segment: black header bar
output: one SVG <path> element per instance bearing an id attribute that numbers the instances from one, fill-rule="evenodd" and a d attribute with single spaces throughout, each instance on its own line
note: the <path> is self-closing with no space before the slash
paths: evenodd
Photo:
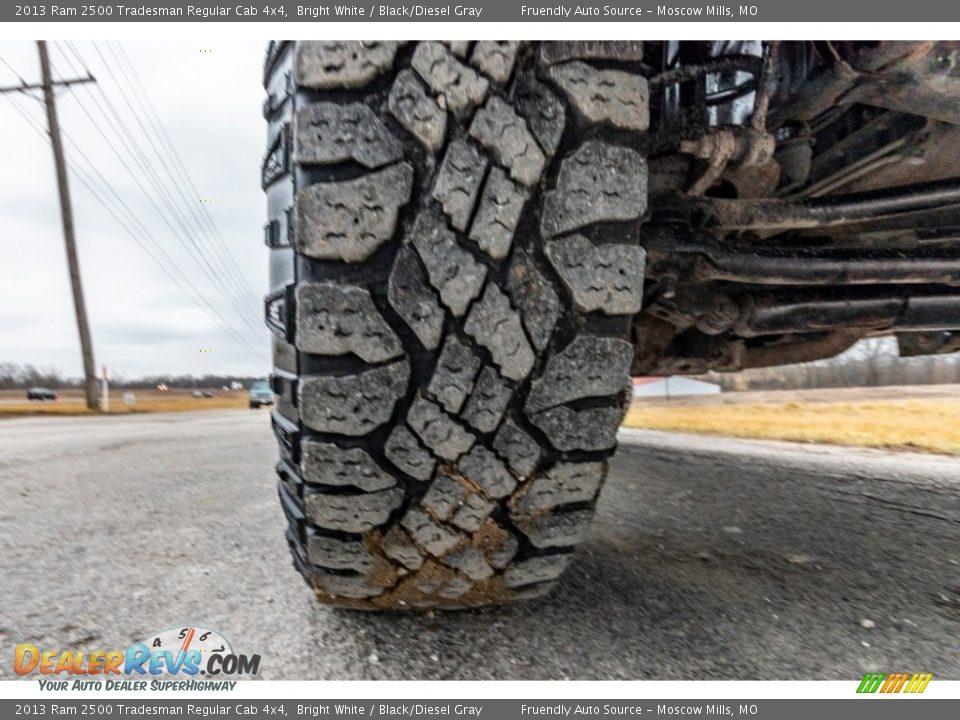
<path id="1" fill-rule="evenodd" d="M 688 22 L 724 23 L 729 22 L 939 22 L 960 22 L 960 4 L 933 0 L 876 0 L 869 2 L 814 0 L 791 2 L 784 0 L 754 0 L 745 4 L 707 4 L 674 0 L 628 0 L 594 3 L 559 2 L 548 0 L 470 0 L 464 3 L 414 2 L 406 0 L 344 0 L 340 2 L 291 2 L 284 0 L 262 0 L 243 3 L 215 2 L 208 0 L 132 0 L 122 3 L 67 0 L 30 2 L 0 5 L 0 22 L 308 22 L 319 24 L 344 21 L 363 22 L 607 22 L 629 23 Z"/>

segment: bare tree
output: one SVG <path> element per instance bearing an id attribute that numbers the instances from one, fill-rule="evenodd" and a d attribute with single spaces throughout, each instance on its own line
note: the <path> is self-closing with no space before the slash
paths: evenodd
<path id="1" fill-rule="evenodd" d="M 960 383 L 960 353 L 902 358 L 898 356 L 896 342 L 891 338 L 870 338 L 862 341 L 846 352 L 834 358 L 809 363 L 770 368 L 751 369 L 738 373 L 710 373 L 702 379 L 717 383 L 726 391 L 792 389 Z"/>

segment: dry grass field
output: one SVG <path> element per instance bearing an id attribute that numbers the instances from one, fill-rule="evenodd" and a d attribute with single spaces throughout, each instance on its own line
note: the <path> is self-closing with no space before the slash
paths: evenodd
<path id="1" fill-rule="evenodd" d="M 960 385 L 937 386 L 835 389 L 827 390 L 729 393 L 701 398 L 680 398 L 672 401 L 648 400 L 634 402 L 624 422 L 627 427 L 708 434 L 732 437 L 770 439 L 879 448 L 905 449 L 945 454 L 960 455 Z"/>
<path id="2" fill-rule="evenodd" d="M 110 392 L 109 414 L 117 414 L 235 409 L 246 409 L 248 405 L 247 391 L 234 391 L 212 390 L 215 396 L 211 398 L 193 398 L 190 390 L 172 390 L 164 392 L 153 390 L 133 390 L 134 402 L 128 406 L 124 401 L 124 391 Z M 74 390 L 68 390 L 63 392 L 58 400 L 50 402 L 27 401 L 23 391 L 0 391 L 0 418 L 39 415 L 86 415 L 92 413 L 86 409 L 81 392 Z"/>
<path id="3" fill-rule="evenodd" d="M 960 455 L 960 385 L 830 389 L 824 390 L 740 392 L 711 396 L 635 401 L 623 422 L 626 427 L 738 437 L 911 450 L 945 454 Z M 110 393 L 110 414 L 241 409 L 247 409 L 247 391 L 213 390 L 214 398 L 193 398 L 190 390 L 139 390 L 133 392 L 136 401 L 131 405 L 124 404 L 122 391 Z M 87 415 L 80 392 L 67 390 L 56 402 L 29 402 L 21 391 L 0 391 L 0 419 L 36 415 Z"/>

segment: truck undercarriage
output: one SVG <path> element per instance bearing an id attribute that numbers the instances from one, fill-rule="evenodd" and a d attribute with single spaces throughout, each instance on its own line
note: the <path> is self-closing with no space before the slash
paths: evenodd
<path id="1" fill-rule="evenodd" d="M 643 310 L 634 321 L 634 374 L 700 373 L 709 370 L 727 371 L 815 360 L 835 355 L 865 337 L 896 334 L 901 356 L 960 351 L 960 181 L 955 160 L 960 154 L 960 46 L 950 42 L 683 43 L 653 44 L 644 59 L 660 61 L 650 71 L 651 148 L 649 184 L 651 217 L 640 233 L 648 256 Z"/>

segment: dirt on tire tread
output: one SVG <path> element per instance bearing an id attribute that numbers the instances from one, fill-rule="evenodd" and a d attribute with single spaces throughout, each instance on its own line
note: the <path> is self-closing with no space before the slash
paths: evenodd
<path id="1" fill-rule="evenodd" d="M 634 313 L 642 284 L 643 250 L 636 244 L 646 205 L 645 126 L 627 115 L 633 88 L 645 86 L 638 47 L 599 43 L 442 43 L 295 42 L 282 44 L 266 80 L 291 73 L 292 167 L 282 180 L 291 186 L 294 250 L 292 338 L 274 340 L 281 378 L 296 377 L 291 398 L 276 409 L 295 429 L 281 437 L 280 492 L 294 564 L 322 602 L 363 609 L 469 608 L 540 596 L 554 588 L 588 526 L 603 481 L 629 374 L 628 324 L 610 321 Z M 600 108 L 586 107 L 579 83 L 598 82 L 591 101 Z M 293 350 L 297 372 L 284 359 Z"/>

